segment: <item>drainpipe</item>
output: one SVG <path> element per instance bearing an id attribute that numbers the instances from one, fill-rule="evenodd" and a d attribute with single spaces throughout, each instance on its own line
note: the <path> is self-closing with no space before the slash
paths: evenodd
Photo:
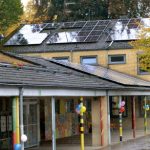
<path id="1" fill-rule="evenodd" d="M 21 88 L 23 87 L 19 88 L 19 92 L 20 106 L 20 135 L 24 135 L 24 131 L 23 118 L 23 88 Z M 21 150 L 24 150 L 24 143 L 25 142 L 21 141 Z"/>
<path id="2" fill-rule="evenodd" d="M 52 115 L 52 150 L 56 150 L 56 129 L 55 116 L 55 99 L 53 96 L 51 99 Z"/>

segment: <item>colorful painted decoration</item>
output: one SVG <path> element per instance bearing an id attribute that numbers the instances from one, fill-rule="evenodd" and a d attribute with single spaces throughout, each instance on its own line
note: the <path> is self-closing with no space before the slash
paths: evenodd
<path id="1" fill-rule="evenodd" d="M 125 101 L 122 101 L 121 104 L 121 106 L 125 106 Z"/>
<path id="2" fill-rule="evenodd" d="M 82 106 L 80 110 L 81 113 L 82 111 L 82 113 L 86 112 L 86 107 L 84 106 Z"/>
<path id="3" fill-rule="evenodd" d="M 79 105 L 81 104 L 77 105 L 75 110 L 77 114 L 80 114 L 81 105 Z"/>
<path id="4" fill-rule="evenodd" d="M 21 150 L 21 144 L 15 144 L 14 146 L 14 150 Z"/>
<path id="5" fill-rule="evenodd" d="M 120 111 L 122 114 L 125 110 L 125 108 L 123 107 L 122 108 L 121 106 Z"/>
<path id="6" fill-rule="evenodd" d="M 21 140 L 22 142 L 26 142 L 27 141 L 27 137 L 24 133 L 22 136 L 21 134 Z"/>
<path id="7" fill-rule="evenodd" d="M 86 112 L 86 107 L 84 106 L 81 107 L 80 103 L 79 105 L 77 105 L 75 110 L 77 114 L 80 114 L 80 111 L 82 113 Z"/>
<path id="8" fill-rule="evenodd" d="M 145 105 L 144 108 L 147 112 L 149 109 L 149 105 Z"/>

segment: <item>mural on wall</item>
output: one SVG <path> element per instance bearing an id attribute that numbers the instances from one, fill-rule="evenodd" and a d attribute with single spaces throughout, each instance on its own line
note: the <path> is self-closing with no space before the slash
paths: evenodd
<path id="1" fill-rule="evenodd" d="M 62 106 L 59 106 L 60 111 L 58 111 L 58 108 L 55 109 L 57 109 L 56 114 L 56 137 L 59 138 L 66 137 L 79 134 L 79 115 L 75 113 L 75 105 L 76 105 L 78 101 L 72 99 L 70 103 L 69 100 L 59 100 L 60 102 L 58 103 Z M 46 140 L 48 140 L 52 139 L 52 135 L 51 126 L 52 126 L 51 121 L 51 102 L 50 100 L 46 100 L 45 103 L 45 134 Z M 85 124 L 85 133 L 88 133 L 89 131 L 89 125 L 91 122 L 91 114 L 90 112 L 86 112 L 84 116 Z M 73 106 L 74 103 L 74 108 Z M 57 105 L 55 106 L 58 107 Z M 73 105 L 72 103 L 73 101 Z"/>

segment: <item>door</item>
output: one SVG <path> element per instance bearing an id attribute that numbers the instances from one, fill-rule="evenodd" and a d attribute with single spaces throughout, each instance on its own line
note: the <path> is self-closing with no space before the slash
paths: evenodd
<path id="1" fill-rule="evenodd" d="M 23 115 L 24 117 L 24 132 L 27 136 L 28 139 L 26 143 L 25 141 L 25 148 L 35 146 L 39 144 L 38 141 L 38 116 L 39 118 L 38 113 L 38 106 L 37 102 L 33 102 L 29 101 L 31 102 L 25 102 L 23 107 L 24 111 Z"/>

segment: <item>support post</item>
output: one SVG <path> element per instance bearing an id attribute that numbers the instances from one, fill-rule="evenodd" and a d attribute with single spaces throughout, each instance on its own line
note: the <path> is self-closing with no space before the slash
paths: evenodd
<path id="1" fill-rule="evenodd" d="M 52 150 L 56 150 L 56 131 L 55 118 L 55 99 L 53 96 L 51 99 L 52 115 Z"/>
<path id="2" fill-rule="evenodd" d="M 123 133 L 122 124 L 122 112 L 119 111 L 119 131 L 120 139 L 120 143 L 122 140 L 122 131 Z M 119 106 L 121 106 L 121 100 L 122 102 L 121 98 L 123 97 L 119 96 Z"/>
<path id="3" fill-rule="evenodd" d="M 107 98 L 107 112 L 108 116 L 107 117 L 108 125 L 107 129 L 108 127 L 108 143 L 110 146 L 111 142 L 111 136 L 110 123 L 110 98 L 108 94 L 108 90 L 106 94 Z"/>
<path id="4" fill-rule="evenodd" d="M 136 136 L 135 129 L 136 131 L 136 121 L 135 108 L 135 96 L 133 96 L 132 99 L 132 124 L 133 134 L 133 138 L 137 137 Z"/>
<path id="5" fill-rule="evenodd" d="M 101 136 L 100 141 L 101 139 L 101 146 L 105 145 L 104 144 L 104 131 L 103 118 L 103 112 L 102 99 L 100 99 L 100 126 Z"/>
<path id="6" fill-rule="evenodd" d="M 147 102 L 146 95 L 144 98 L 144 130 L 145 136 L 147 133 L 147 112 L 146 108 Z"/>
<path id="7" fill-rule="evenodd" d="M 19 91 L 20 107 L 20 135 L 23 135 L 24 134 L 24 130 L 23 117 L 23 88 L 20 88 Z M 24 143 L 25 142 L 21 141 L 21 150 L 24 150 Z"/>
<path id="8" fill-rule="evenodd" d="M 18 97 L 14 97 L 13 99 L 12 106 L 13 121 L 13 150 L 15 145 L 16 144 L 20 144 L 20 139 L 19 124 L 19 101 Z"/>
<path id="9" fill-rule="evenodd" d="M 83 113 L 84 112 L 80 111 L 80 134 L 81 146 L 81 150 L 84 150 L 84 124 Z M 81 97 L 80 100 L 80 106 L 82 109 L 83 105 L 83 97 Z"/>

